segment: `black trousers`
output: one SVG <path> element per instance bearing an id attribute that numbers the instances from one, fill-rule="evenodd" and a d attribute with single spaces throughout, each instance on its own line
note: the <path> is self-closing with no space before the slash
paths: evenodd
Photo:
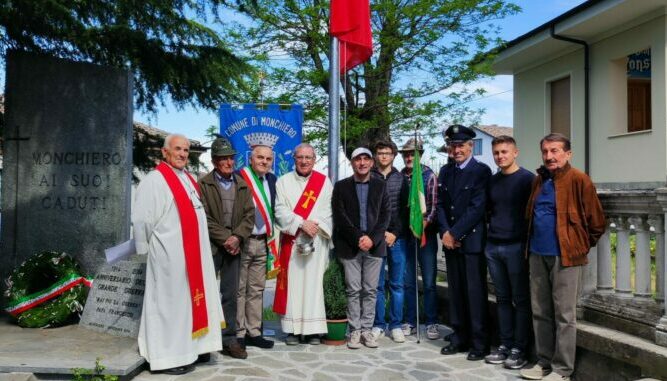
<path id="1" fill-rule="evenodd" d="M 218 255 L 214 256 L 214 261 L 216 268 L 220 270 L 220 288 L 221 302 L 224 316 L 226 323 L 226 328 L 222 329 L 222 337 L 223 345 L 228 345 L 230 341 L 235 341 L 237 328 L 236 326 L 237 304 L 237 296 L 239 283 L 240 263 L 240 253 L 237 255 L 231 255 L 222 250 L 220 250 Z"/>
<path id="2" fill-rule="evenodd" d="M 451 343 L 458 346 L 466 346 L 478 351 L 486 351 L 488 347 L 488 297 L 486 259 L 483 253 L 465 253 L 457 250 L 446 250 L 445 255 L 447 270 L 447 277 L 449 289 L 449 305 L 450 321 L 453 332 L 451 339 Z"/>

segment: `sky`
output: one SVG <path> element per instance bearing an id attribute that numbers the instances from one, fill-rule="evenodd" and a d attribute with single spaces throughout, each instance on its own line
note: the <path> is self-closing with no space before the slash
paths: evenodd
<path id="1" fill-rule="evenodd" d="M 165 107 L 161 107 L 156 114 L 143 114 L 137 111 L 134 116 L 135 120 L 146 123 L 169 132 L 184 134 L 190 138 L 203 142 L 207 140 L 204 136 L 207 128 L 212 125 L 218 125 L 218 117 L 216 113 L 205 110 L 197 110 L 191 107 L 179 110 L 169 104 Z M 584 0 L 517 0 L 513 1 L 523 9 L 521 13 L 496 22 L 501 28 L 500 37 L 506 40 L 511 40 L 556 17 L 574 7 L 584 2 Z M 470 106 L 486 110 L 481 119 L 481 125 L 494 124 L 511 127 L 513 110 L 512 103 L 513 93 L 512 86 L 512 77 L 503 75 L 477 82 L 476 85 L 485 89 L 486 93 L 481 99 L 470 102 Z M 256 100 L 247 100 L 251 102 Z"/>

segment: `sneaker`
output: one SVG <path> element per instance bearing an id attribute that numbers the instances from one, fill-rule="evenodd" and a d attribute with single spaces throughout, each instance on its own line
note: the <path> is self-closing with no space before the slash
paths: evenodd
<path id="1" fill-rule="evenodd" d="M 551 373 L 551 367 L 543 367 L 538 364 L 536 364 L 529 368 L 525 368 L 521 369 L 520 374 L 523 378 L 527 379 L 536 380 L 541 380 Z"/>
<path id="2" fill-rule="evenodd" d="M 436 340 L 440 338 L 440 335 L 437 324 L 429 324 L 431 325 L 427 325 L 426 334 L 427 338 L 431 340 Z"/>
<path id="3" fill-rule="evenodd" d="M 413 334 L 416 333 L 415 327 L 408 323 L 403 323 L 405 324 L 402 324 L 401 328 L 403 332 L 404 336 L 408 336 Z"/>
<path id="4" fill-rule="evenodd" d="M 360 341 L 361 339 L 361 332 L 360 330 L 356 330 L 352 332 L 351 331 L 349 338 L 348 337 L 347 347 L 350 349 L 358 349 L 362 347 L 362 345 Z"/>
<path id="5" fill-rule="evenodd" d="M 520 369 L 526 365 L 527 361 L 525 357 L 524 352 L 517 348 L 513 348 L 510 353 L 508 357 L 504 362 L 504 367 L 510 369 Z"/>
<path id="6" fill-rule="evenodd" d="M 485 362 L 491 364 L 501 364 L 505 362 L 508 358 L 509 353 L 509 349 L 504 345 L 500 345 L 497 349 L 492 352 L 492 353 L 485 357 Z"/>
<path id="7" fill-rule="evenodd" d="M 378 346 L 374 336 L 371 331 L 364 331 L 361 335 L 361 340 L 366 347 L 371 348 L 377 348 Z"/>
<path id="8" fill-rule="evenodd" d="M 382 328 L 378 327 L 373 327 L 371 331 L 371 333 L 373 336 L 375 340 L 377 340 L 382 336 L 383 336 L 385 331 Z"/>
<path id="9" fill-rule="evenodd" d="M 555 372 L 553 372 L 548 375 L 545 377 L 541 379 L 544 381 L 569 381 L 570 379 L 570 377 L 566 376 L 562 376 Z"/>
<path id="10" fill-rule="evenodd" d="M 392 340 L 397 343 L 401 343 L 405 342 L 405 336 L 403 330 L 400 328 L 393 328 L 390 333 Z"/>

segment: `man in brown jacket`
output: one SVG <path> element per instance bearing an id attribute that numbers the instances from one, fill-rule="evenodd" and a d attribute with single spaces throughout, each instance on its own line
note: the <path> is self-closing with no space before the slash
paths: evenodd
<path id="1" fill-rule="evenodd" d="M 234 174 L 235 161 L 234 157 L 236 153 L 227 139 L 218 137 L 213 143 L 211 149 L 212 162 L 215 169 L 199 181 L 205 210 L 214 261 L 221 274 L 220 289 L 223 312 L 227 319 L 227 326 L 222 331 L 223 349 L 222 354 L 236 358 L 243 359 L 247 358 L 247 353 L 236 337 L 237 295 L 239 284 L 240 262 L 240 255 L 242 244 L 249 236 L 254 226 L 255 210 L 248 186 L 241 176 Z"/>
<path id="2" fill-rule="evenodd" d="M 529 256 L 531 303 L 538 363 L 521 371 L 523 378 L 538 380 L 569 380 L 574 370 L 576 343 L 576 312 L 577 294 L 581 269 L 587 262 L 587 254 L 604 232 L 606 226 L 604 213 L 594 185 L 588 175 L 572 167 L 569 162 L 572 154 L 569 139 L 561 134 L 552 133 L 543 138 L 540 143 L 544 165 L 538 169 L 538 176 L 533 183 L 531 195 L 526 210 L 529 229 L 527 252 Z"/>

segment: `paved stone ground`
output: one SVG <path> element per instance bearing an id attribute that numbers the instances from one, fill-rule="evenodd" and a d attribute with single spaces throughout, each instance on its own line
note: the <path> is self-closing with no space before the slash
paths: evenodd
<path id="1" fill-rule="evenodd" d="M 208 364 L 199 364 L 193 373 L 180 376 L 155 375 L 146 370 L 135 377 L 135 381 L 250 381 L 269 380 L 302 381 L 307 380 L 330 381 L 342 380 L 346 381 L 441 380 L 519 380 L 518 372 L 478 362 L 466 361 L 465 353 L 449 356 L 442 356 L 439 352 L 444 342 L 440 340 L 431 341 L 422 336 L 421 344 L 417 344 L 415 335 L 408 337 L 406 343 L 396 344 L 388 337 L 381 338 L 377 349 L 364 348 L 350 351 L 346 346 L 310 345 L 286 346 L 283 341 L 284 335 L 279 332 L 276 344 L 272 350 L 263 350 L 256 348 L 248 348 L 248 359 L 244 360 L 233 359 L 216 353 Z M 451 332 L 443 326 L 440 331 L 443 335 Z M 275 328 L 275 322 L 266 328 Z"/>

